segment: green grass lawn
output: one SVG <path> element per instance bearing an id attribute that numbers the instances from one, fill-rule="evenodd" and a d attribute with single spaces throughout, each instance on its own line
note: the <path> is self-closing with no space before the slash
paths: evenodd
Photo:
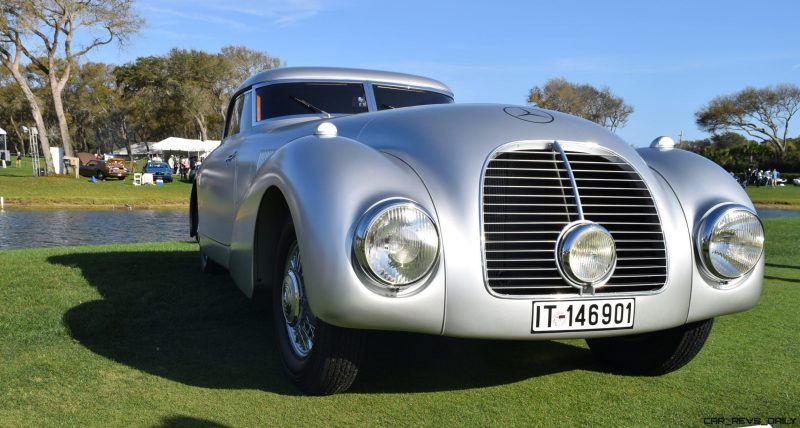
<path id="1" fill-rule="evenodd" d="M 800 209 L 800 186 L 796 186 L 791 183 L 783 187 L 757 187 L 749 186 L 746 190 L 752 201 L 758 206 L 782 208 Z"/>
<path id="2" fill-rule="evenodd" d="M 719 318 L 702 353 L 684 369 L 659 378 L 609 374 L 594 362 L 583 341 L 533 342 L 472 341 L 405 334 L 372 334 L 367 362 L 350 392 L 330 397 L 301 397 L 284 376 L 273 344 L 272 324 L 264 305 L 243 298 L 227 276 L 204 276 L 197 271 L 197 246 L 190 242 L 0 251 L 0 426 L 306 426 L 395 425 L 502 426 L 704 426 L 704 418 L 791 417 L 800 418 L 800 317 L 796 314 L 800 296 L 800 219 L 766 220 L 768 238 L 766 283 L 761 302 L 751 311 Z"/>
<path id="3" fill-rule="evenodd" d="M 163 186 L 134 186 L 132 175 L 121 181 L 116 179 L 91 183 L 88 178 L 61 175 L 57 176 L 37 177 L 33 175 L 29 158 L 24 158 L 22 168 L 9 167 L 0 170 L 0 196 L 4 197 L 6 204 L 10 207 L 53 208 L 73 207 L 80 208 L 110 208 L 115 206 L 128 205 L 140 208 L 187 208 L 192 184 L 176 180 Z M 140 171 L 143 165 L 140 161 L 136 171 Z"/>

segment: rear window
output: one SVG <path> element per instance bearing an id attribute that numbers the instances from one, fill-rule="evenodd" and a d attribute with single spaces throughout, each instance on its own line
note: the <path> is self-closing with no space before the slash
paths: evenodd
<path id="1" fill-rule="evenodd" d="M 373 88 L 375 95 L 378 110 L 384 110 L 421 105 L 442 104 L 446 104 L 453 103 L 453 99 L 446 95 L 435 92 L 406 88 L 379 85 L 375 85 Z"/>
<path id="2" fill-rule="evenodd" d="M 116 159 L 112 159 L 107 161 L 106 162 L 109 167 L 124 168 L 125 164 L 124 165 L 124 160 Z"/>
<path id="3" fill-rule="evenodd" d="M 256 117 L 257 121 L 283 116 L 313 114 L 355 114 L 369 111 L 363 84 L 357 83 L 307 83 L 287 83 L 267 85 L 256 90 Z"/>

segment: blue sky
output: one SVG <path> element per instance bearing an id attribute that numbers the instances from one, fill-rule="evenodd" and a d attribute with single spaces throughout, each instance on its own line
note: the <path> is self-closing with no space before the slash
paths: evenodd
<path id="1" fill-rule="evenodd" d="M 202 49 L 213 53 L 226 45 L 243 45 L 281 58 L 290 66 L 336 66 L 383 69 L 424 75 L 443 81 L 454 90 L 457 102 L 488 102 L 524 104 L 529 89 L 555 77 L 609 88 L 636 108 L 627 125 L 617 133 L 633 145 L 645 145 L 658 135 L 696 139 L 708 136 L 695 126 L 693 113 L 714 97 L 747 88 L 784 83 L 800 84 L 800 36 L 797 32 L 800 1 L 675 1 L 661 2 L 639 1 L 480 1 L 254 0 L 140 0 L 136 6 L 147 24 L 123 49 L 108 46 L 91 54 L 88 59 L 121 64 L 140 56 L 165 54 L 172 47 Z"/>

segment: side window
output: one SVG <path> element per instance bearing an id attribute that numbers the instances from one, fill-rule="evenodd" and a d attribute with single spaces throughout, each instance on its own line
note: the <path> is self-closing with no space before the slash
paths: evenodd
<path id="1" fill-rule="evenodd" d="M 453 103 L 453 99 L 446 95 L 440 93 L 429 91 L 380 85 L 374 85 L 373 89 L 375 96 L 378 110 L 383 110 L 413 106 L 437 104 L 446 104 Z"/>
<path id="2" fill-rule="evenodd" d="M 225 135 L 226 138 L 237 134 L 240 132 L 241 126 L 242 113 L 244 104 L 243 105 L 244 94 L 240 94 L 234 101 L 233 107 L 230 109 L 227 124 Z"/>

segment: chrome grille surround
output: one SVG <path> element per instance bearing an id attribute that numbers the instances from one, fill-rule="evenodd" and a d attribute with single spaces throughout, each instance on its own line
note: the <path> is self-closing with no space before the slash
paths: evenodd
<path id="1" fill-rule="evenodd" d="M 541 141 L 526 141 L 503 145 L 488 157 L 481 175 L 480 209 L 484 281 L 489 292 L 497 297 L 512 298 L 559 298 L 579 296 L 582 292 L 564 280 L 558 270 L 556 258 L 556 242 L 563 229 L 580 218 L 598 223 L 610 231 L 617 245 L 618 257 L 617 267 L 606 285 L 594 291 L 596 295 L 639 295 L 659 292 L 667 282 L 668 258 L 660 218 L 649 187 L 633 166 L 613 151 L 592 143 Z"/>

